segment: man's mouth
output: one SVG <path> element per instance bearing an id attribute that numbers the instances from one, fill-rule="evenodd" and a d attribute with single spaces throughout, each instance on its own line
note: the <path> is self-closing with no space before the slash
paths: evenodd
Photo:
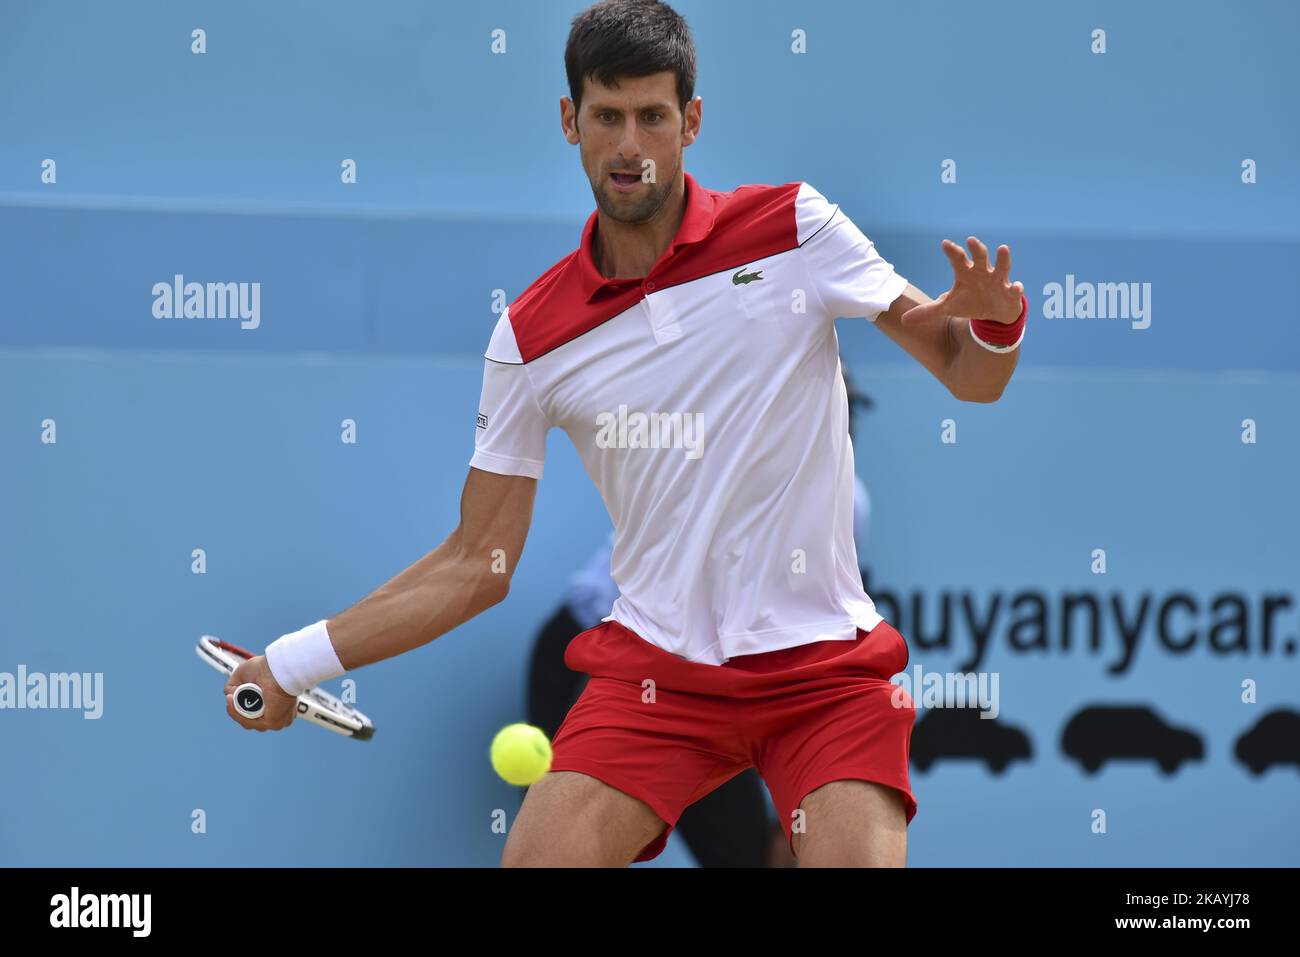
<path id="1" fill-rule="evenodd" d="M 615 183 L 625 187 L 634 185 L 642 180 L 640 175 L 636 173 L 614 172 L 610 174 Z"/>

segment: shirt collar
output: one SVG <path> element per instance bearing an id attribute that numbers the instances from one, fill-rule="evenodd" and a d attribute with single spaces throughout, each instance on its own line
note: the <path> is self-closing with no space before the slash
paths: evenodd
<path id="1" fill-rule="evenodd" d="M 700 241 L 708 236 L 714 224 L 713 203 L 709 195 L 688 172 L 684 171 L 685 197 L 685 210 L 677 232 L 667 249 L 649 272 L 653 276 L 680 246 Z M 595 266 L 593 252 L 594 234 L 598 218 L 598 211 L 593 211 L 586 223 L 582 235 L 578 258 L 583 291 L 588 302 L 605 286 L 620 289 L 643 282 L 643 278 L 628 278 L 606 279 Z"/>

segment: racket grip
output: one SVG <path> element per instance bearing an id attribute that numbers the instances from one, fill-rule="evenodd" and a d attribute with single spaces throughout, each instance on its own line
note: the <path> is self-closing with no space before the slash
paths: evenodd
<path id="1" fill-rule="evenodd" d="M 242 684 L 236 688 L 233 694 L 233 703 L 235 711 L 247 719 L 254 720 L 261 717 L 265 711 L 265 700 L 261 688 L 255 683 L 250 682 Z"/>

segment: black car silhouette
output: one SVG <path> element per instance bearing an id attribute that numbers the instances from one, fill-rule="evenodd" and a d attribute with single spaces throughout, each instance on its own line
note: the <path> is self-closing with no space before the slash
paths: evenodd
<path id="1" fill-rule="evenodd" d="M 1262 774 L 1270 765 L 1291 763 L 1300 768 L 1300 713 L 1287 709 L 1279 709 L 1264 715 L 1253 727 L 1238 738 L 1235 748 L 1236 758 L 1256 775 Z"/>
<path id="2" fill-rule="evenodd" d="M 1078 760 L 1088 774 L 1096 773 L 1105 761 L 1115 759 L 1154 760 L 1164 774 L 1173 774 L 1183 762 L 1204 759 L 1204 746 L 1200 737 L 1193 732 L 1170 726 L 1149 707 L 1141 705 L 1094 705 L 1085 708 L 1071 718 L 1062 732 L 1061 747 L 1065 754 Z"/>
<path id="3" fill-rule="evenodd" d="M 927 708 L 913 730 L 910 755 L 912 763 L 921 771 L 927 771 L 936 760 L 947 758 L 971 758 L 984 760 L 990 772 L 1001 774 L 1011 761 L 1018 758 L 1028 760 L 1032 754 L 1030 740 L 1022 730 L 999 723 L 996 718 L 982 718 L 979 708 Z"/>

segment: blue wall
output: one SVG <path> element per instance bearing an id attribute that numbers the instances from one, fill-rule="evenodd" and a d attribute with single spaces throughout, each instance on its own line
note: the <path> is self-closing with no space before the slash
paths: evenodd
<path id="1" fill-rule="evenodd" d="M 105 714 L 0 709 L 0 758 L 23 784 L 0 792 L 0 864 L 495 864 L 503 839 L 489 828 L 495 808 L 514 816 L 519 794 L 494 778 L 484 754 L 493 731 L 522 715 L 523 670 L 532 633 L 608 524 L 566 438 L 553 432 L 533 530 L 509 601 L 414 654 L 358 672 L 358 703 L 380 727 L 364 747 L 307 728 L 249 736 L 224 717 L 217 681 L 191 650 L 204 631 L 254 646 L 347 606 L 442 540 L 456 522 L 495 288 L 512 298 L 573 245 L 593 202 L 575 156 L 557 131 L 564 33 L 579 5 L 403 3 L 372 6 L 135 3 L 0 7 L 0 599 L 0 670 L 104 672 Z M 1295 596 L 1300 338 L 1290 282 L 1300 241 L 1293 45 L 1300 17 L 1294 4 L 999 5 L 681 2 L 699 44 L 705 127 L 687 165 L 709 187 L 807 179 L 847 210 L 905 276 L 936 295 L 950 280 L 937 242 L 973 233 L 1010 245 L 1035 309 L 1020 369 L 995 406 L 961 405 L 867 323 L 840 321 L 842 348 L 878 408 L 860 424 L 857 467 L 872 490 L 871 593 L 901 600 L 895 622 L 912 643 L 912 664 L 937 673 L 970 664 L 971 628 L 954 618 L 947 647 L 929 647 L 943 599 L 999 609 L 980 669 L 1001 675 L 1000 723 L 1026 733 L 1034 755 L 996 775 L 977 762 L 943 761 L 913 777 L 921 809 L 910 831 L 913 864 L 1300 864 L 1296 767 L 1252 775 L 1233 756 L 1234 741 L 1267 712 L 1299 709 L 1296 604 L 1278 611 L 1268 651 L 1258 609 L 1268 596 Z M 1115 620 L 1104 618 L 1100 647 L 1017 649 L 1009 603 L 1040 591 L 1055 617 L 1065 593 L 1086 592 L 1128 611 L 1185 592 L 1197 605 L 1172 616 L 1174 637 L 1197 633 L 1187 651 L 1171 650 L 1149 619 L 1125 668 Z M 1061 727 L 1083 707 L 1137 703 L 1203 739 L 1206 757 L 1165 777 L 1150 762 L 1109 764 L 1092 777 L 1061 751 Z M 178 273 L 192 280 L 261 282 L 262 325 L 154 319 L 150 288 Z M 1083 281 L 1152 283 L 1153 323 L 1042 318 L 1043 287 L 1070 274 Z M 1212 601 L 1240 593 L 1252 608 L 1244 651 L 1219 651 L 1209 637 Z M 987 508 L 970 489 L 1019 489 L 1014 508 Z M 691 862 L 676 836 L 657 865 Z M 357 186 L 338 183 L 343 157 L 359 161 Z M 793 28 L 808 30 L 808 55 L 787 52 Z M 208 30 L 208 54 L 188 52 L 193 27 Z M 958 184 L 939 184 L 940 161 L 958 160 Z M 1088 52 L 1092 28 L 1107 29 L 1109 53 Z M 487 52 L 493 28 L 507 29 L 508 54 Z M 39 183 L 43 159 L 58 161 L 58 184 Z M 339 442 L 342 419 L 357 420 L 358 444 Z M 1239 182 L 1245 157 L 1258 161 L 1259 183 Z M 192 549 L 207 551 L 207 574 L 190 574 Z M 39 441 L 44 419 L 58 422 L 58 444 Z M 190 833 L 193 809 L 207 811 L 207 834 Z M 1241 443 L 1244 418 L 1258 422 L 1258 443 Z M 1090 571 L 1094 548 L 1107 551 L 1106 575 Z M 945 418 L 956 421 L 957 444 L 939 441 Z M 1090 830 L 1096 808 L 1107 811 L 1107 834 Z"/>

